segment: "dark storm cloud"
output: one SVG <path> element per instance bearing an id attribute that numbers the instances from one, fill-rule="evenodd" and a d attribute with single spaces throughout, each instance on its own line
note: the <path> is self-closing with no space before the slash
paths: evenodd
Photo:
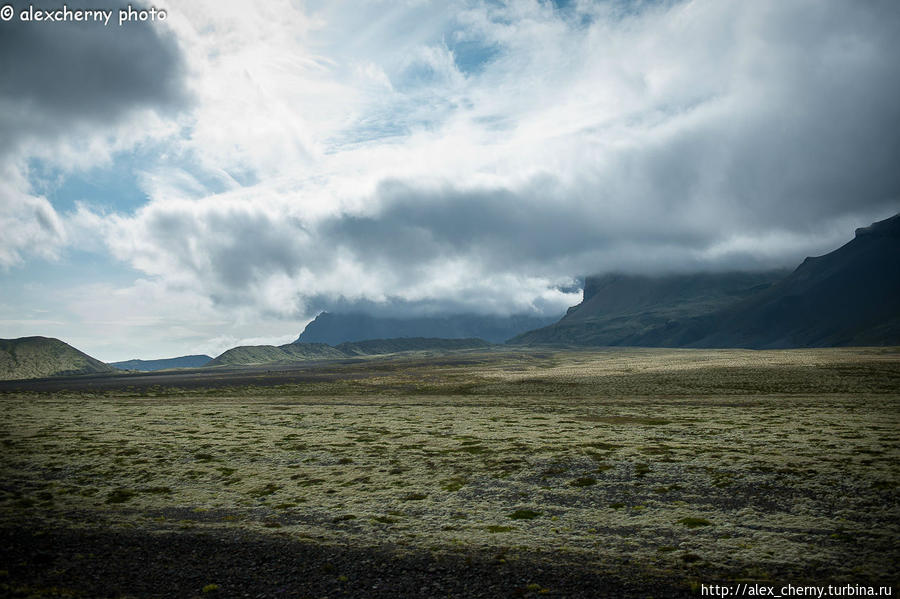
<path id="1" fill-rule="evenodd" d="M 0 22 L 0 137 L 4 138 L 4 150 L 13 150 L 17 142 L 27 138 L 52 139 L 78 125 L 102 126 L 115 124 L 120 118 L 136 108 L 152 108 L 166 111 L 177 107 L 186 101 L 183 61 L 174 37 L 165 34 L 158 24 L 134 22 L 118 27 L 117 16 L 120 6 L 67 1 L 66 5 L 73 10 L 83 8 L 113 10 L 113 15 L 108 25 L 98 22 L 21 22 L 19 12 L 32 4 L 36 10 L 61 8 L 63 3 L 36 3 L 14 2 L 15 16 L 10 22 Z"/>
<path id="2" fill-rule="evenodd" d="M 199 218 L 189 209 L 152 212 L 146 223 L 146 231 L 174 257 L 178 260 L 180 267 L 189 270 L 193 276 L 215 280 L 220 289 L 216 294 L 224 299 L 225 294 L 243 294 L 251 286 L 273 273 L 295 273 L 303 263 L 303 256 L 298 245 L 304 238 L 303 226 L 299 223 L 270 214 L 253 211 L 252 205 L 214 212 Z"/>
<path id="3" fill-rule="evenodd" d="M 472 259 L 493 270 L 539 268 L 576 256 L 606 249 L 624 240 L 651 245 L 670 245 L 697 246 L 710 239 L 693 232 L 679 229 L 660 229 L 653 221 L 622 223 L 619 216 L 607 213 L 599 203 L 590 198 L 586 200 L 553 177 L 543 176 L 533 180 L 521 190 L 495 189 L 461 190 L 450 185 L 438 190 L 418 187 L 396 181 L 384 182 L 377 192 L 385 207 L 375 216 L 342 216 L 323 225 L 318 231 L 331 245 L 348 248 L 361 259 L 395 265 L 421 263 L 462 256 Z"/>
<path id="4" fill-rule="evenodd" d="M 729 115 L 730 123 L 711 123 L 719 127 L 700 133 L 708 145 L 719 141 L 719 151 L 727 157 L 722 174 L 733 199 L 743 205 L 742 216 L 752 224 L 802 226 L 839 215 L 876 213 L 897 208 L 900 192 L 900 77 L 900 3 L 885 1 L 861 3 L 814 4 L 811 11 L 787 2 L 779 9 L 787 14 L 760 28 L 753 44 L 757 51 L 745 61 L 741 90 L 763 106 Z"/>

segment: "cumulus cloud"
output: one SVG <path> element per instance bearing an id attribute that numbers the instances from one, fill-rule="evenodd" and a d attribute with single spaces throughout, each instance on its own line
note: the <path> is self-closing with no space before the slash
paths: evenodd
<path id="1" fill-rule="evenodd" d="M 0 268 L 22 263 L 23 254 L 32 253 L 45 257 L 56 255 L 67 242 L 63 220 L 49 201 L 35 191 L 31 182 L 32 160 L 42 160 L 66 172 L 109 161 L 114 152 L 160 132 L 171 132 L 171 126 L 159 118 L 158 112 L 170 113 L 189 102 L 183 83 L 184 67 L 176 40 L 148 23 L 135 23 L 123 28 L 94 22 L 23 22 L 16 16 L 33 5 L 35 10 L 60 8 L 59 4 L 14 2 L 15 16 L 11 21 L 0 21 L 0 140 L 0 159 L 3 163 L 3 182 L 0 186 L 0 220 L 5 234 L 0 242 Z M 75 1 L 66 3 L 69 8 L 113 9 L 114 16 L 119 8 Z"/>
<path id="2" fill-rule="evenodd" d="M 335 104 L 356 109 L 359 119 L 318 129 L 304 125 L 304 103 L 329 85 L 298 94 L 293 123 L 311 135 L 306 154 L 277 150 L 291 157 L 290 166 L 278 166 L 263 182 L 199 202 L 158 202 L 120 225 L 143 244 L 129 255 L 139 267 L 161 277 L 189 273 L 219 302 L 265 302 L 264 289 L 279 288 L 283 310 L 304 310 L 304 298 L 327 295 L 380 301 L 479 298 L 519 296 L 537 276 L 545 291 L 580 273 L 618 269 L 754 268 L 792 263 L 805 251 L 824 250 L 860 223 L 896 209 L 900 182 L 893 165 L 898 157 L 897 61 L 898 11 L 892 3 L 835 6 L 816 3 L 697 3 L 647 5 L 642 11 L 625 13 L 615 4 L 581 4 L 562 12 L 549 3 L 472 4 L 440 24 L 423 27 L 433 38 L 401 37 L 394 52 L 380 48 L 364 69 L 377 74 L 376 91 L 341 76 L 348 66 L 309 54 L 319 36 L 331 35 L 336 23 L 311 17 L 305 41 L 280 61 L 316 65 L 318 79 L 336 77 L 331 90 L 353 96 Z M 485 50 L 483 64 L 471 73 L 459 67 L 450 45 L 462 34 Z M 251 114 L 248 123 L 263 133 L 285 121 L 279 109 Z M 376 38 L 408 15 L 396 7 L 372 27 Z M 255 66 L 248 76 L 255 82 L 271 75 L 272 65 Z M 375 138 L 340 144 L 355 132 Z M 302 64 L 288 76 L 309 80 Z M 387 120 L 399 134 L 385 134 Z M 253 105 L 259 90 L 243 99 Z"/>
<path id="3" fill-rule="evenodd" d="M 3 109 L 0 113 L 0 131 L 6 142 L 4 149 L 8 151 L 26 140 L 54 138 L 66 134 L 69 128 L 81 125 L 103 126 L 114 122 L 139 107 L 171 106 L 184 101 L 181 58 L 174 39 L 161 35 L 160 30 L 146 23 L 129 24 L 125 27 L 107 26 L 93 22 L 22 22 L 16 19 L 0 22 L 0 74 L 4 82 L 0 99 Z M 56 5 L 15 2 L 16 14 L 28 7 L 57 9 Z M 88 7 L 88 3 L 70 2 L 66 5 L 75 10 Z M 102 7 L 90 3 L 92 9 Z"/>
<path id="4" fill-rule="evenodd" d="M 535 0 L 385 3 L 310 2 L 302 6 L 285 0 L 253 8 L 238 3 L 200 2 L 170 7 L 170 28 L 191 77 L 186 85 L 194 101 L 161 160 L 145 167 L 141 180 L 150 202 L 131 213 L 80 211 L 77 221 L 96 230 L 112 253 L 167 288 L 189 291 L 210 301 L 211 310 L 256 312 L 260 318 L 301 319 L 332 306 L 402 307 L 406 311 L 557 312 L 578 300 L 570 288 L 578 275 L 617 270 L 659 271 L 764 268 L 796 264 L 806 255 L 833 250 L 859 226 L 900 211 L 900 61 L 900 6 L 888 0 L 862 3 L 693 1 L 650 3 L 590 2 L 554 3 Z M 142 96 L 142 101 L 160 107 L 178 97 L 179 68 L 171 67 L 173 87 Z"/>

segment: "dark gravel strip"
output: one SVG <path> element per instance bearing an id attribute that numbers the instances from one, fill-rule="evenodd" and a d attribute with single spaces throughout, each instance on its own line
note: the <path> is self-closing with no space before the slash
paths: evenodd
<path id="1" fill-rule="evenodd" d="M 602 573 L 595 570 L 596 564 L 566 564 L 554 562 L 553 554 L 520 557 L 508 555 L 437 556 L 425 551 L 409 555 L 391 549 L 325 545 L 277 536 L 256 535 L 247 532 L 215 534 L 194 532 L 160 533 L 141 531 L 52 530 L 36 534 L 27 528 L 0 527 L 0 597 L 190 598 L 195 597 L 309 598 L 400 598 L 462 597 L 469 598 L 528 597 L 618 598 L 623 597 L 696 597 L 681 581 L 648 579 L 635 567 L 627 566 Z"/>

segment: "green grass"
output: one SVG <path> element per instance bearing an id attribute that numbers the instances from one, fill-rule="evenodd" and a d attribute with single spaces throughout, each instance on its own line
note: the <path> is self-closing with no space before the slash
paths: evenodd
<path id="1" fill-rule="evenodd" d="M 408 493 L 404 495 L 402 499 L 405 501 L 421 501 L 427 499 L 429 495 L 422 493 L 412 492 L 414 493 Z"/>
<path id="2" fill-rule="evenodd" d="M 265 497 L 271 495 L 277 492 L 282 486 L 271 483 L 267 483 L 267 484 L 256 487 L 248 493 L 253 497 L 258 497 L 256 498 Z"/>
<path id="3" fill-rule="evenodd" d="M 455 492 L 460 490 L 467 482 L 465 478 L 459 477 L 452 477 L 454 478 L 447 479 L 441 482 L 441 488 L 448 492 Z"/>
<path id="4" fill-rule="evenodd" d="M 508 515 L 509 518 L 517 520 L 531 520 L 537 518 L 543 514 L 540 512 L 527 509 L 518 509 Z"/>
<path id="5" fill-rule="evenodd" d="M 515 528 L 510 526 L 494 525 L 485 526 L 485 530 L 491 533 L 503 533 L 512 531 Z"/>
<path id="6" fill-rule="evenodd" d="M 597 479 L 593 477 L 581 477 L 574 480 L 569 483 L 571 486 L 578 487 L 587 487 L 592 486 L 597 484 Z"/>
<path id="7" fill-rule="evenodd" d="M 105 502 L 108 504 L 114 504 L 127 502 L 137 495 L 137 492 L 131 489 L 119 488 L 108 493 Z"/>
<path id="8" fill-rule="evenodd" d="M 224 388 L 160 387 L 147 394 L 138 390 L 1 394 L 0 522 L 31 522 L 36 529 L 79 527 L 141 528 L 167 533 L 196 529 L 211 536 L 236 529 L 321 542 L 457 553 L 487 550 L 518 552 L 551 549 L 571 560 L 610 565 L 625 555 L 634 563 L 664 572 L 724 573 L 738 578 L 754 568 L 794 580 L 819 572 L 849 580 L 888 578 L 899 563 L 900 403 L 900 352 L 850 349 L 753 352 L 738 350 L 635 350 L 534 351 L 496 350 L 442 355 L 441 362 L 418 356 L 372 359 L 310 371 L 310 382 L 271 386 L 233 385 Z"/>
<path id="9" fill-rule="evenodd" d="M 690 517 L 686 517 L 679 520 L 678 522 L 683 525 L 689 528 L 696 528 L 700 527 L 711 526 L 712 522 L 704 518 Z"/>

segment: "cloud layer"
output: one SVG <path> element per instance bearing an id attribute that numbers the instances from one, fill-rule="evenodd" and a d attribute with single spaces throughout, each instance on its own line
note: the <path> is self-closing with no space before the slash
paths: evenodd
<path id="1" fill-rule="evenodd" d="M 804 256 L 831 250 L 857 227 L 900 210 L 900 61 L 900 7 L 894 2 L 839 3 L 762 1 L 749 3 L 702 0 L 660 3 L 511 1 L 473 2 L 266 3 L 262 9 L 216 1 L 174 5 L 164 28 L 148 28 L 136 36 L 103 37 L 75 28 L 57 41 L 43 43 L 50 29 L 16 27 L 15 65 L 15 91 L 3 91 L 0 102 L 14 108 L 0 123 L 13 141 L 0 214 L 20 234 L 0 241 L 0 263 L 19 264 L 27 247 L 56 247 L 98 237 L 108 252 L 136 269 L 163 293 L 188 294 L 219 314 L 257 314 L 259 319 L 304 319 L 331 305 L 401 305 L 412 311 L 557 312 L 578 299 L 564 290 L 578 275 L 615 270 L 667 271 L 773 267 L 794 264 Z M 135 211 L 100 210 L 88 204 L 63 215 L 29 189 L 27 163 L 35 157 L 65 163 L 79 131 L 90 125 L 104 133 L 90 138 L 106 161 L 141 143 L 160 148 L 156 159 L 143 166 L 140 181 L 149 201 Z M 56 78 L 31 77 L 29 67 L 50 64 L 74 73 Z M 77 70 L 100 60 L 96 53 L 115 56 L 103 77 Z M 52 62 L 65 47 L 79 49 L 64 61 Z"/>

